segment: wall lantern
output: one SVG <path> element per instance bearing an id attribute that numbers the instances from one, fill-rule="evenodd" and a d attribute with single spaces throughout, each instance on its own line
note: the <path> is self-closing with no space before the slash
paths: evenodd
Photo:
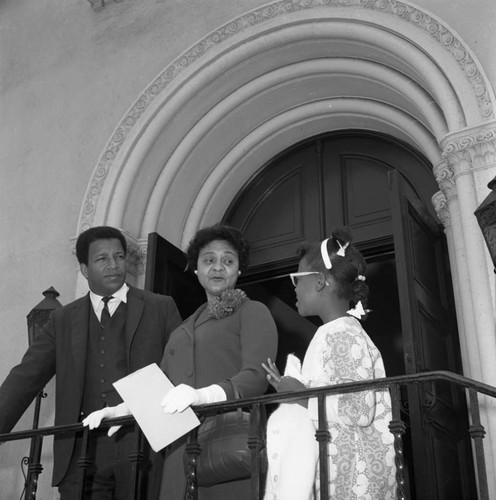
<path id="1" fill-rule="evenodd" d="M 34 339 L 44 326 L 53 310 L 62 307 L 61 303 L 56 299 L 60 294 L 52 287 L 51 287 L 43 292 L 42 292 L 45 298 L 31 310 L 27 316 L 29 345 L 31 345 Z"/>
<path id="2" fill-rule="evenodd" d="M 30 452 L 28 457 L 23 457 L 21 464 L 22 470 L 25 480 L 24 500 L 35 500 L 38 483 L 38 477 L 41 473 L 43 468 L 40 462 L 42 446 L 42 435 L 36 435 L 31 440 Z M 45 298 L 30 311 L 27 316 L 29 345 L 31 345 L 46 323 L 53 310 L 62 307 L 61 303 L 56 299 L 60 295 L 52 286 L 43 292 Z M 48 395 L 43 390 L 35 397 L 35 404 L 33 420 L 33 429 L 37 429 L 39 421 L 41 400 Z M 27 475 L 24 470 L 24 466 L 28 466 Z"/>
<path id="3" fill-rule="evenodd" d="M 488 188 L 492 191 L 483 201 L 474 213 L 477 219 L 481 229 L 491 256 L 495 274 L 496 272 L 496 177 L 488 183 Z"/>

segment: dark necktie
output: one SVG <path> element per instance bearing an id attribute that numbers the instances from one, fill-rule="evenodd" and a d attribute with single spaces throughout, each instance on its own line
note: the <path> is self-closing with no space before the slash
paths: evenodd
<path id="1" fill-rule="evenodd" d="M 110 296 L 107 296 L 102 298 L 103 303 L 104 301 L 104 306 L 101 315 L 100 323 L 103 328 L 110 319 L 111 318 L 110 313 L 108 306 L 108 302 L 114 297 Z"/>

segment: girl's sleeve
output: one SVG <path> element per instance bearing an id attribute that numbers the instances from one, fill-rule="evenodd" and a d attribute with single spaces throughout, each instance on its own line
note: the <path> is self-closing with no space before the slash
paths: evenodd
<path id="1" fill-rule="evenodd" d="M 320 361 L 321 377 L 311 383 L 311 387 L 339 384 L 356 381 L 361 381 L 374 379 L 373 360 L 366 341 L 355 331 L 350 329 L 330 332 L 325 336 L 322 346 Z M 371 424 L 374 418 L 376 400 L 375 391 L 364 391 L 358 392 L 328 396 L 326 402 L 327 422 L 356 426 L 367 426 Z M 317 398 L 311 398 L 308 408 L 310 416 L 313 420 L 318 420 Z"/>

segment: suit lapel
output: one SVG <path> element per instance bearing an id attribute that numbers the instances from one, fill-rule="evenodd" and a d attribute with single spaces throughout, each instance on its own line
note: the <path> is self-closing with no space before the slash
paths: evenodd
<path id="1" fill-rule="evenodd" d="M 88 295 L 79 302 L 74 304 L 74 310 L 71 316 L 71 325 L 70 330 L 72 334 L 72 342 L 74 365 L 74 372 L 78 387 L 82 392 L 84 384 L 84 375 L 86 367 L 87 349 L 89 325 L 90 301 Z"/>
<path id="2" fill-rule="evenodd" d="M 127 309 L 125 333 L 126 349 L 128 360 L 128 366 L 129 364 L 129 353 L 133 338 L 136 332 L 143 313 L 144 305 L 142 298 L 137 289 L 130 287 L 127 296 Z"/>

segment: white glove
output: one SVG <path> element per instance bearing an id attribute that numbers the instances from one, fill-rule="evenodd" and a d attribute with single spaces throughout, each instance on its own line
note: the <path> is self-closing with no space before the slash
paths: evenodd
<path id="1" fill-rule="evenodd" d="M 117 418 L 123 416 L 132 415 L 129 409 L 125 403 L 122 403 L 118 405 L 113 407 L 106 407 L 102 409 L 93 412 L 85 418 L 82 422 L 83 426 L 88 426 L 90 430 L 98 427 L 103 419 Z M 116 433 L 121 427 L 121 425 L 110 427 L 107 434 L 109 437 Z"/>
<path id="2" fill-rule="evenodd" d="M 226 394 L 220 386 L 215 384 L 204 388 L 195 389 L 185 384 L 180 384 L 169 391 L 166 396 L 162 399 L 161 404 L 165 413 L 174 413 L 184 411 L 187 407 L 196 405 L 212 403 L 220 401 L 225 401 L 227 398 Z"/>

